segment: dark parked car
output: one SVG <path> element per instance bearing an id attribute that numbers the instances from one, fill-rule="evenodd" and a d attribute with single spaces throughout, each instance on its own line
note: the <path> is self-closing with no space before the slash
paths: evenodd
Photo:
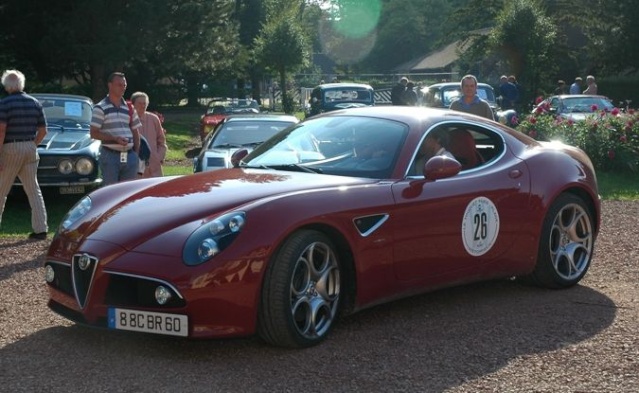
<path id="1" fill-rule="evenodd" d="M 247 155 L 242 149 L 233 155 L 238 167 L 175 177 L 162 177 L 124 182 L 100 189 L 81 199 L 63 219 L 46 255 L 43 269 L 49 296 L 48 307 L 76 323 L 103 328 L 195 338 L 232 337 L 258 335 L 270 344 L 302 348 L 324 341 L 340 316 L 398 298 L 469 282 L 515 277 L 547 288 L 565 288 L 579 284 L 591 264 L 600 223 L 601 208 L 593 165 L 582 150 L 559 143 L 539 142 L 501 124 L 464 113 L 406 106 L 376 106 L 323 113 L 279 132 Z M 416 169 L 422 145 L 430 134 L 448 135 L 455 159 L 437 155 Z M 395 336 L 412 327 L 396 326 Z"/>
<path id="2" fill-rule="evenodd" d="M 83 194 L 100 185 L 102 180 L 99 176 L 98 162 L 100 142 L 91 138 L 89 130 L 92 113 L 92 100 L 87 97 L 77 95 L 57 94 L 32 94 L 42 105 L 47 121 L 47 135 L 37 148 L 40 158 L 38 169 L 38 182 L 42 188 L 57 188 L 60 194 Z M 21 184 L 16 178 L 16 186 Z"/>
<path id="3" fill-rule="evenodd" d="M 232 154 L 239 149 L 243 148 L 251 151 L 260 144 L 283 129 L 300 121 L 295 116 L 289 115 L 265 114 L 228 115 L 213 132 L 209 133 L 198 156 L 193 159 L 194 172 L 201 172 L 232 167 L 231 160 Z"/>
<path id="4" fill-rule="evenodd" d="M 423 103 L 425 106 L 439 108 L 449 108 L 452 102 L 462 96 L 461 86 L 459 82 L 445 82 L 431 85 L 422 89 L 423 97 Z M 477 90 L 477 95 L 484 100 L 488 102 L 493 112 L 496 121 L 511 126 L 516 126 L 517 113 L 513 110 L 502 111 L 499 107 L 497 99 L 493 87 L 485 83 L 478 83 Z"/>
<path id="5" fill-rule="evenodd" d="M 374 90 L 370 85 L 353 83 L 329 83 L 317 86 L 311 91 L 309 102 L 306 108 L 306 117 L 314 116 L 321 113 L 335 110 L 367 106 L 373 106 L 375 102 L 374 99 Z"/>
<path id="6" fill-rule="evenodd" d="M 616 108 L 609 98 L 599 95 L 558 95 L 549 97 L 541 102 L 535 107 L 534 111 L 538 113 L 543 112 L 547 112 L 563 119 L 575 121 L 581 121 L 585 120 L 587 116 L 591 116 L 597 112 L 602 111 L 611 112 Z"/>
<path id="7" fill-rule="evenodd" d="M 200 123 L 200 137 L 203 142 L 206 137 L 217 125 L 221 123 L 224 118 L 232 114 L 251 113 L 260 113 L 259 106 L 256 100 L 249 99 L 227 98 L 216 98 L 209 102 L 205 113 L 201 116 Z"/>

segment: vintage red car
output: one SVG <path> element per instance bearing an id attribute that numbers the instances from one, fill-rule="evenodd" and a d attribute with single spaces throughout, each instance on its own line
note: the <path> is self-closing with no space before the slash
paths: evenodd
<path id="1" fill-rule="evenodd" d="M 259 105 L 256 100 L 249 99 L 227 98 L 215 98 L 208 103 L 206 111 L 200 118 L 200 128 L 199 126 L 200 139 L 203 141 L 209 133 L 212 130 L 224 120 L 228 115 L 235 114 L 259 113 Z"/>
<path id="2" fill-rule="evenodd" d="M 77 323 L 106 328 L 197 338 L 250 336 L 255 334 L 274 346 L 309 347 L 325 339 L 339 316 L 397 298 L 473 281 L 514 277 L 548 288 L 567 288 L 582 280 L 592 261 L 595 241 L 600 227 L 600 203 L 593 165 L 582 150 L 556 142 L 538 142 L 501 124 L 461 112 L 415 107 L 382 106 L 342 110 L 321 114 L 278 133 L 248 154 L 240 150 L 235 155 L 236 167 L 179 177 L 152 178 L 120 183 L 100 189 L 81 199 L 63 220 L 49 248 L 44 265 L 50 309 Z M 413 163 L 422 159 L 420 149 L 430 133 L 441 135 L 440 140 L 456 159 L 436 155 L 417 167 Z"/>

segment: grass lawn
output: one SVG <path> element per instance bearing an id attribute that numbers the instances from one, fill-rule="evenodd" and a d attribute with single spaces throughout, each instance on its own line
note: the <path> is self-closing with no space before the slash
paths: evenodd
<path id="1" fill-rule="evenodd" d="M 192 155 L 200 145 L 198 129 L 198 122 L 203 110 L 191 110 L 182 108 L 163 111 L 165 119 L 164 127 L 167 131 L 167 143 L 169 147 L 166 162 L 163 168 L 165 175 L 184 175 L 192 173 Z M 28 202 L 21 189 L 16 193 L 8 197 L 2 219 L 2 225 L 0 229 L 0 237 L 13 236 L 25 236 L 31 231 L 30 218 L 30 208 Z M 599 189 L 602 199 L 625 200 L 639 200 L 639 173 L 630 174 L 598 173 Z M 79 199 L 79 195 L 61 196 L 54 192 L 43 190 L 47 209 L 50 232 L 54 232 L 65 214 Z"/>

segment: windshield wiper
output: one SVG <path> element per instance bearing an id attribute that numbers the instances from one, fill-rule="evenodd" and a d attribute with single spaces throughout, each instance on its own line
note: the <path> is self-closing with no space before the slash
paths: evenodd
<path id="1" fill-rule="evenodd" d="M 242 145 L 227 143 L 223 143 L 225 144 L 217 144 L 211 147 L 212 148 L 221 148 L 242 147 Z"/>
<path id="2" fill-rule="evenodd" d="M 285 164 L 281 165 L 273 165 L 267 166 L 274 169 L 285 170 L 295 170 L 310 173 L 314 173 L 316 174 L 323 173 L 322 169 L 318 168 L 312 168 L 304 165 L 296 164 Z"/>

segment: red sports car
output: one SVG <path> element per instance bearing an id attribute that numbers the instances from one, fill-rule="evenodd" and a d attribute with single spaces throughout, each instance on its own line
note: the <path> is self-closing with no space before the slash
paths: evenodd
<path id="1" fill-rule="evenodd" d="M 100 189 L 81 199 L 63 220 L 49 248 L 44 266 L 52 310 L 78 323 L 106 328 L 198 338 L 247 336 L 255 334 L 274 346 L 309 347 L 325 339 L 339 316 L 400 297 L 480 280 L 515 277 L 549 288 L 565 288 L 577 284 L 589 269 L 600 224 L 600 205 L 595 174 L 590 161 L 582 150 L 559 143 L 538 142 L 499 123 L 463 113 L 429 108 L 388 106 L 348 109 L 322 114 L 280 132 L 248 154 L 240 150 L 233 155 L 236 167 L 179 177 L 152 178 L 120 183 Z M 436 135 L 441 146 L 454 155 L 428 155 L 429 135 Z"/>

